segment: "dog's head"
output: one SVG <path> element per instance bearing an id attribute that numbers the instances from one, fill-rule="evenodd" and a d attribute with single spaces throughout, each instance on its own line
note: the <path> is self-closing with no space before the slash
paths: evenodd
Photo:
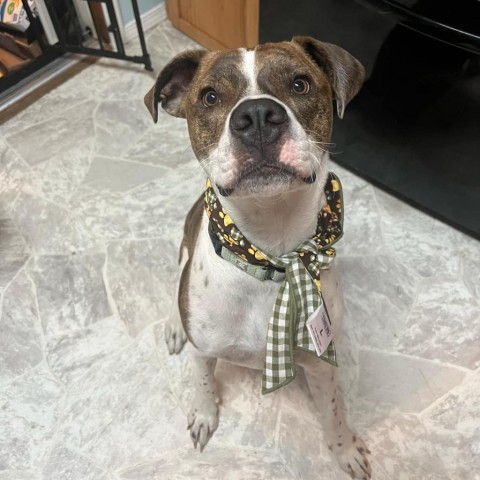
<path id="1" fill-rule="evenodd" d="M 265 44 L 248 51 L 244 49 L 212 52 L 201 50 L 184 52 L 176 56 L 161 72 L 155 84 L 145 97 L 145 103 L 156 123 L 158 115 L 158 102 L 168 114 L 187 119 L 192 146 L 196 156 L 222 195 L 272 194 L 312 183 L 325 168 L 333 121 L 333 99 L 341 118 L 347 103 L 358 93 L 364 78 L 364 70 L 361 64 L 342 48 L 307 37 L 294 37 L 291 42 Z"/>

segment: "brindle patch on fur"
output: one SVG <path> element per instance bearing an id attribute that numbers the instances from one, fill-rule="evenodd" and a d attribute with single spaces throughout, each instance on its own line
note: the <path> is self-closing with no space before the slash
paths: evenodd
<path id="1" fill-rule="evenodd" d="M 203 159 L 207 157 L 212 149 L 216 147 L 222 134 L 227 116 L 247 88 L 247 81 L 241 70 L 242 62 L 242 55 L 239 50 L 228 52 L 214 52 L 206 55 L 198 70 L 186 100 L 186 107 L 188 126 L 192 147 L 198 159 Z M 209 89 L 214 89 L 218 95 L 218 103 L 212 107 L 205 107 L 202 102 L 202 96 Z"/>
<path id="2" fill-rule="evenodd" d="M 191 264 L 201 225 L 201 222 L 204 210 L 203 206 L 204 200 L 202 194 L 192 207 L 186 217 L 184 228 L 184 236 L 180 248 L 179 263 L 181 262 L 184 249 L 186 248 L 188 252 L 188 258 L 181 275 L 179 286 L 178 302 L 180 315 L 183 327 L 187 336 L 191 343 L 195 345 L 189 333 L 189 287 Z"/>
<path id="3" fill-rule="evenodd" d="M 184 247 L 187 249 L 189 258 L 192 258 L 197 240 L 201 224 L 201 221 L 204 209 L 204 198 L 202 194 L 193 205 L 187 215 L 184 226 L 184 234 L 180 248 L 179 263 L 182 261 L 182 254 Z"/>
<path id="4" fill-rule="evenodd" d="M 194 345 L 196 344 L 193 341 L 189 332 L 189 288 L 190 278 L 191 262 L 191 258 L 189 258 L 186 263 L 183 269 L 180 280 L 179 284 L 178 305 L 183 328 L 190 342 Z"/>
<path id="5" fill-rule="evenodd" d="M 256 50 L 257 66 L 258 73 L 257 80 L 258 85 L 262 92 L 277 97 L 290 108 L 299 122 L 313 140 L 324 143 L 328 143 L 331 137 L 333 117 L 332 98 L 332 90 L 327 76 L 307 55 L 291 42 L 285 42 L 277 44 L 267 44 L 258 46 Z M 310 89 L 307 95 L 298 95 L 293 92 L 292 87 L 294 81 L 298 76 L 309 80 Z"/>

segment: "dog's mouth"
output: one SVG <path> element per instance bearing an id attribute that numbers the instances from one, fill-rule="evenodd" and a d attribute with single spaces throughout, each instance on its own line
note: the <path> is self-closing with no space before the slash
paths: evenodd
<path id="1" fill-rule="evenodd" d="M 300 180 L 307 184 L 313 184 L 316 180 L 316 173 L 314 172 L 310 175 L 306 177 L 300 175 L 300 173 L 284 165 L 268 163 L 257 165 L 253 165 L 247 168 L 241 173 L 233 186 L 229 187 L 223 187 L 217 184 L 218 192 L 225 197 L 230 196 L 235 190 L 242 189 L 254 191 L 274 185 L 285 184 L 289 184 L 295 180 Z"/>

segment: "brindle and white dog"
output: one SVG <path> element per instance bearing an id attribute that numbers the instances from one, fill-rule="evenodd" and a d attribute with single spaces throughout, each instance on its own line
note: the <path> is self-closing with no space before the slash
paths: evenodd
<path id="1" fill-rule="evenodd" d="M 358 93 L 364 78 L 364 69 L 356 59 L 339 47 L 307 37 L 294 37 L 292 41 L 261 45 L 252 50 L 215 51 L 187 51 L 176 56 L 161 72 L 154 86 L 146 95 L 145 102 L 155 122 L 158 116 L 158 102 L 171 115 L 186 118 L 192 147 L 227 212 L 244 235 L 261 250 L 275 256 L 290 252 L 315 233 L 318 213 L 325 203 L 324 188 L 328 171 L 328 146 L 331 140 L 334 99 L 340 118 L 348 102 Z M 279 283 L 258 280 L 217 255 L 208 232 L 208 221 L 201 197 L 188 213 L 180 255 L 180 278 L 178 290 L 178 301 L 166 326 L 166 340 L 170 353 L 179 353 L 188 337 L 194 353 L 196 394 L 187 420 L 194 444 L 203 448 L 218 426 L 218 397 L 214 373 L 217 357 L 254 369 L 262 369 L 265 357 L 268 325 L 279 289 Z M 295 362 L 303 367 L 310 390 L 317 404 L 329 447 L 336 455 L 341 467 L 354 478 L 370 478 L 371 467 L 366 457 L 368 451 L 363 441 L 350 430 L 340 407 L 336 368 L 310 354 L 296 351 Z M 333 267 L 322 272 L 322 292 L 335 332 L 339 332 L 343 311 L 343 298 L 336 271 Z"/>

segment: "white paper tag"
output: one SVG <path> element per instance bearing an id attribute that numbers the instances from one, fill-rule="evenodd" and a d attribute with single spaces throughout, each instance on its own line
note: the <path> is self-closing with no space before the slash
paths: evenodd
<path id="1" fill-rule="evenodd" d="M 307 319 L 306 324 L 307 328 L 312 339 L 317 353 L 319 357 L 325 352 L 333 338 L 333 333 L 330 320 L 323 301 L 322 305 Z"/>

